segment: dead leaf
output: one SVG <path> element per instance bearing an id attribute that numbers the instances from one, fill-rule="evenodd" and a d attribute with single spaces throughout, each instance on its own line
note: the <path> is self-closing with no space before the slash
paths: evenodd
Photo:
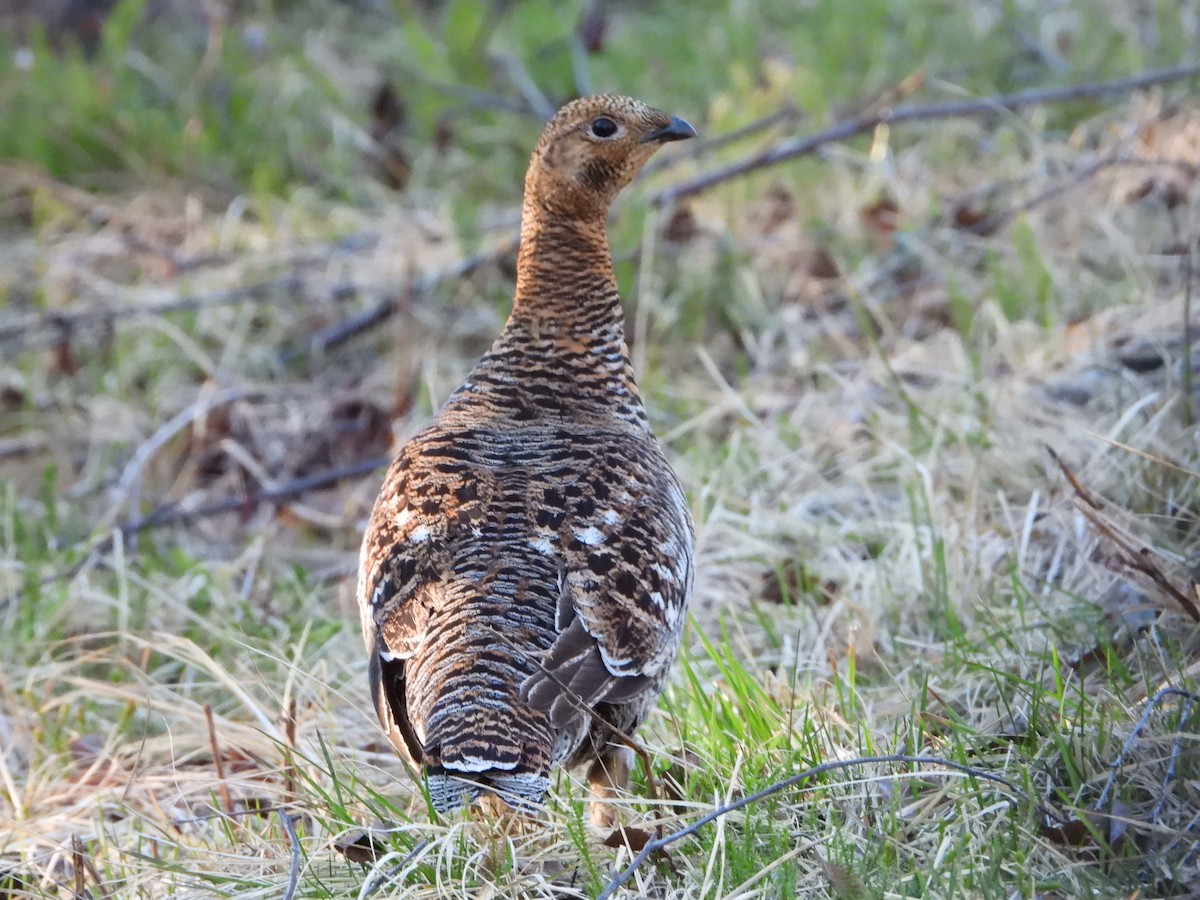
<path id="1" fill-rule="evenodd" d="M 764 602 L 774 604 L 797 604 L 803 597 L 812 596 L 820 605 L 830 605 L 840 592 L 840 583 L 834 579 L 823 579 L 809 568 L 803 561 L 793 560 L 772 571 L 764 573 L 761 598 Z"/>
<path id="2" fill-rule="evenodd" d="M 610 833 L 603 842 L 604 846 L 612 848 L 628 847 L 634 853 L 640 852 L 648 844 L 659 837 L 658 833 L 646 829 L 626 827 L 619 827 Z"/>
<path id="3" fill-rule="evenodd" d="M 825 874 L 835 895 L 840 900 L 857 900 L 871 896 L 865 884 L 859 877 L 844 867 L 822 858 L 821 863 Z"/>
<path id="4" fill-rule="evenodd" d="M 899 207 L 893 199 L 884 196 L 875 202 L 864 207 L 860 211 L 860 219 L 868 229 L 880 249 L 890 248 L 893 242 L 893 236 L 898 227 L 899 221 Z"/>
<path id="5" fill-rule="evenodd" d="M 577 35 L 583 47 L 588 54 L 597 54 L 603 51 L 608 30 L 608 20 L 603 0 L 595 0 L 589 3 L 577 29 Z"/>
<path id="6" fill-rule="evenodd" d="M 387 846 L 382 842 L 376 839 L 367 830 L 347 835 L 344 839 L 334 842 L 334 849 L 350 861 L 366 865 L 374 863 L 387 852 Z"/>
<path id="7" fill-rule="evenodd" d="M 403 128 L 407 121 L 407 109 L 403 101 L 390 82 L 384 81 L 375 89 L 371 105 L 372 123 L 371 134 L 377 149 L 376 159 L 383 181 L 394 190 L 402 190 L 406 185 L 411 174 L 411 163 L 400 143 Z"/>
<path id="8" fill-rule="evenodd" d="M 679 244 L 687 243 L 695 238 L 699 231 L 696 217 L 689 206 L 681 205 L 674 209 L 663 229 L 663 239 L 669 242 Z"/>

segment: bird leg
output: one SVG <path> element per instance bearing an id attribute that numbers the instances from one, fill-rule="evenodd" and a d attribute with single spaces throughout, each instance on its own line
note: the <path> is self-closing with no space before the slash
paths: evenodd
<path id="1" fill-rule="evenodd" d="M 611 829 L 617 824 L 617 811 L 613 802 L 627 787 L 632 765 L 633 750 L 622 745 L 609 744 L 589 769 L 588 778 L 591 795 L 589 812 L 592 824 L 601 829 Z"/>

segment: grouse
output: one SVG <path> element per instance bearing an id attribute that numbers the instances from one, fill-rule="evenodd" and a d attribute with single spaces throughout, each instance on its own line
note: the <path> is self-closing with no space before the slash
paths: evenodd
<path id="1" fill-rule="evenodd" d="M 651 431 L 632 370 L 605 227 L 610 203 L 661 144 L 696 136 L 690 124 L 624 96 L 600 95 L 571 101 L 549 121 L 533 153 L 525 179 L 515 295 L 510 317 L 496 341 L 427 427 L 400 450 L 386 476 L 370 517 L 361 548 L 358 592 L 373 700 L 380 722 L 400 756 L 424 775 L 433 808 L 444 813 L 491 793 L 519 811 L 533 811 L 545 800 L 552 768 L 590 763 L 594 819 L 606 822 L 605 802 L 627 783 L 631 757 L 619 735 L 631 735 L 657 701 L 678 648 L 693 581 L 694 529 L 684 492 Z"/>

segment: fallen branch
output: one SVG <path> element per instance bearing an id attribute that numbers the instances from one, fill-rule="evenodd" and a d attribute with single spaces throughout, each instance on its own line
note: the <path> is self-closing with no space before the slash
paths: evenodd
<path id="1" fill-rule="evenodd" d="M 286 889 L 283 895 L 283 900 L 293 900 L 298 887 L 301 861 L 301 845 L 294 824 L 292 816 L 283 809 L 278 809 L 277 813 L 289 838 L 291 855 L 289 877 Z"/>
<path id="2" fill-rule="evenodd" d="M 470 256 L 447 268 L 413 280 L 396 294 L 373 307 L 319 332 L 310 339 L 307 349 L 311 355 L 318 356 L 344 343 L 389 319 L 397 311 L 400 299 L 420 296 L 428 293 L 445 281 L 461 279 L 516 252 L 518 241 L 515 236 L 496 248 Z M 297 348 L 290 348 L 281 352 L 280 359 L 285 364 L 294 361 L 303 352 Z"/>
<path id="3" fill-rule="evenodd" d="M 596 900 L 607 900 L 629 879 L 641 864 L 653 854 L 680 840 L 693 834 L 706 825 L 725 815 L 795 786 L 804 781 L 829 772 L 865 765 L 894 763 L 899 764 L 940 766 L 968 776 L 1002 785 L 1019 797 L 1027 800 L 1032 799 L 1011 780 L 981 769 L 938 757 L 894 754 L 824 762 L 752 794 L 717 808 L 686 827 L 646 843 L 625 869 L 615 875 Z M 1056 821 L 1065 822 L 1064 817 L 1043 804 L 1036 803 L 1039 812 Z"/>
<path id="4" fill-rule="evenodd" d="M 300 278 L 290 275 L 234 289 L 191 296 L 177 296 L 162 300 L 126 306 L 94 305 L 82 309 L 25 315 L 0 323 L 0 345 L 15 344 L 17 350 L 52 345 L 84 328 L 109 327 L 117 321 L 142 317 L 156 317 L 172 313 L 194 311 L 249 302 L 268 302 L 284 292 L 290 299 L 304 285 Z"/>
<path id="5" fill-rule="evenodd" d="M 1078 502 L 1074 505 L 1093 527 L 1117 548 L 1117 558 L 1125 567 L 1143 575 L 1177 602 L 1192 620 L 1200 623 L 1200 603 L 1175 585 L 1153 560 L 1155 552 L 1152 548 L 1118 532 L 1116 527 L 1101 515 L 1106 505 L 1083 485 L 1075 474 L 1052 448 L 1047 446 L 1047 451 L 1075 492 Z"/>
<path id="6" fill-rule="evenodd" d="M 328 487 L 344 479 L 362 477 L 380 469 L 390 463 L 390 456 L 364 460 L 342 467 L 324 471 L 263 489 L 243 497 L 231 497 L 190 510 L 175 503 L 163 504 L 145 516 L 123 522 L 99 539 L 87 554 L 77 562 L 39 580 L 39 586 L 44 587 L 63 580 L 72 578 L 111 550 L 117 537 L 124 538 L 150 529 L 177 524 L 185 524 L 241 510 L 262 503 L 285 501 L 311 491 Z M 0 598 L 0 611 L 15 602 L 19 594 L 15 593 Z"/>
<path id="7" fill-rule="evenodd" d="M 749 157 L 665 189 L 651 199 L 657 205 L 670 205 L 680 200 L 703 192 L 725 181 L 811 153 L 828 144 L 837 143 L 873 130 L 879 126 L 914 121 L 936 121 L 960 118 L 975 118 L 1026 107 L 1097 98 L 1200 77 L 1200 64 L 1193 64 L 1106 82 L 1080 84 L 1059 88 L 1037 89 L 968 100 L 878 109 L 841 122 L 817 134 L 786 140 Z"/>
<path id="8" fill-rule="evenodd" d="M 191 510 L 174 503 L 164 504 L 145 516 L 124 522 L 114 529 L 124 536 L 163 526 L 190 523 L 265 503 L 270 503 L 292 499 L 308 492 L 331 486 L 341 480 L 363 476 L 382 468 L 392 461 L 390 457 L 361 460 L 343 467 L 327 470 L 289 481 L 240 497 L 231 497 Z M 111 537 L 105 539 L 105 545 L 111 545 Z"/>
<path id="9" fill-rule="evenodd" d="M 1097 812 L 1103 812 L 1106 806 L 1109 793 L 1114 786 L 1120 769 L 1133 744 L 1145 729 L 1150 717 L 1165 697 L 1175 696 L 1183 698 L 1186 702 L 1185 710 L 1190 710 L 1190 705 L 1200 699 L 1197 694 L 1177 688 L 1165 687 L 1157 691 L 1147 704 L 1134 728 L 1124 742 L 1116 759 L 1109 764 L 1110 774 L 1094 807 Z M 1181 716 L 1180 731 L 1187 718 L 1186 714 Z M 1173 755 L 1169 771 L 1173 774 L 1175 757 Z"/>

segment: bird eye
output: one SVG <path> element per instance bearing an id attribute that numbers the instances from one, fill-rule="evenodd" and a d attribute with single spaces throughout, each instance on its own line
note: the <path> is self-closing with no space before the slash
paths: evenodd
<path id="1" fill-rule="evenodd" d="M 618 125 L 611 119 L 603 116 L 594 119 L 591 125 L 591 133 L 595 136 L 601 138 L 607 138 L 613 136 L 618 130 Z"/>

